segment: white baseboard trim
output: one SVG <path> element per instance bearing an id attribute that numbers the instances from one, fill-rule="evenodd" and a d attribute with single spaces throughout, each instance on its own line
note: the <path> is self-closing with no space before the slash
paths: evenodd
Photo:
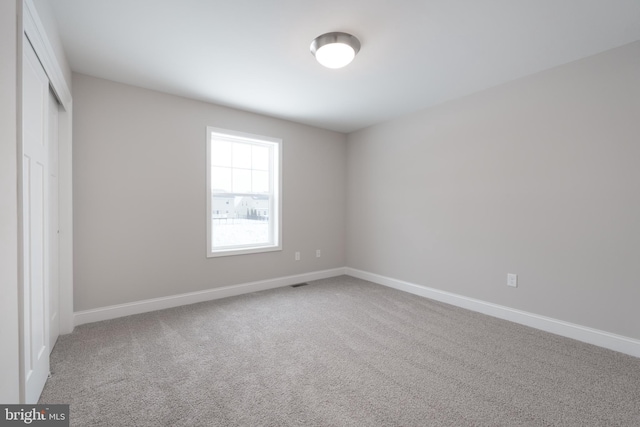
<path id="1" fill-rule="evenodd" d="M 640 358 L 640 341 L 635 339 L 567 322 L 471 298 L 452 293 L 431 288 L 347 267 L 345 270 L 347 275 L 435 300 L 524 325 L 555 334 L 613 350 Z"/>
<path id="2" fill-rule="evenodd" d="M 210 289 L 171 296 L 151 299 L 87 310 L 74 313 L 74 326 L 137 314 L 223 298 L 291 285 L 314 280 L 324 279 L 345 274 L 345 268 L 331 269 L 259 281 Z"/>

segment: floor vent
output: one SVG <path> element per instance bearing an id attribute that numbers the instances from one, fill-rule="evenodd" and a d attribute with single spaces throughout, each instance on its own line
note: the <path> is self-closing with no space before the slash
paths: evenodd
<path id="1" fill-rule="evenodd" d="M 301 283 L 297 284 L 291 285 L 292 288 L 294 288 L 308 285 L 308 283 Z"/>

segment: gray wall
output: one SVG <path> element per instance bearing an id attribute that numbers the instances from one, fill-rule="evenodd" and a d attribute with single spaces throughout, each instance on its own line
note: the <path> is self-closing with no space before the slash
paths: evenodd
<path id="1" fill-rule="evenodd" d="M 1 345 L 0 356 L 0 402 L 7 404 L 19 402 L 19 341 L 18 298 L 18 221 L 17 166 L 18 162 L 17 151 L 17 72 L 18 42 L 16 37 L 18 33 L 17 20 L 19 9 L 17 1 L 0 1 L 0 341 Z"/>
<path id="2" fill-rule="evenodd" d="M 640 331 L 640 42 L 635 43 L 351 134 L 348 140 L 347 263 L 350 267 L 639 339 Z M 506 273 L 518 273 L 520 286 L 516 289 L 506 286 Z"/>
<path id="3" fill-rule="evenodd" d="M 81 75 L 73 74 L 74 100 L 74 307 L 75 311 L 333 268 L 345 266 L 345 225 L 346 135 Z M 206 259 L 205 127 L 209 126 L 283 138 L 283 251 Z M 302 261 L 294 261 L 294 251 L 302 251 Z M 315 258 L 315 249 L 322 249 L 322 258 Z"/>

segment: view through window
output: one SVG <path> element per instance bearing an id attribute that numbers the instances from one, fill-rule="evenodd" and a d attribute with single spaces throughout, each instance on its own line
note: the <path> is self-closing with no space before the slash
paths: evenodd
<path id="1" fill-rule="evenodd" d="M 282 141 L 279 139 L 208 127 L 207 129 L 208 195 L 207 207 L 208 221 L 208 256 L 234 255 L 280 249 L 280 161 Z"/>

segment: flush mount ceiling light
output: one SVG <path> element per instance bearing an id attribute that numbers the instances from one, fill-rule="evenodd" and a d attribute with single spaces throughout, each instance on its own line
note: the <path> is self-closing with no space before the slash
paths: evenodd
<path id="1" fill-rule="evenodd" d="M 315 57 L 319 63 L 328 68 L 336 69 L 341 68 L 349 64 L 354 58 L 360 49 L 360 41 L 354 36 L 346 33 L 338 32 L 331 32 L 319 36 L 312 41 L 310 48 L 311 52 Z"/>

